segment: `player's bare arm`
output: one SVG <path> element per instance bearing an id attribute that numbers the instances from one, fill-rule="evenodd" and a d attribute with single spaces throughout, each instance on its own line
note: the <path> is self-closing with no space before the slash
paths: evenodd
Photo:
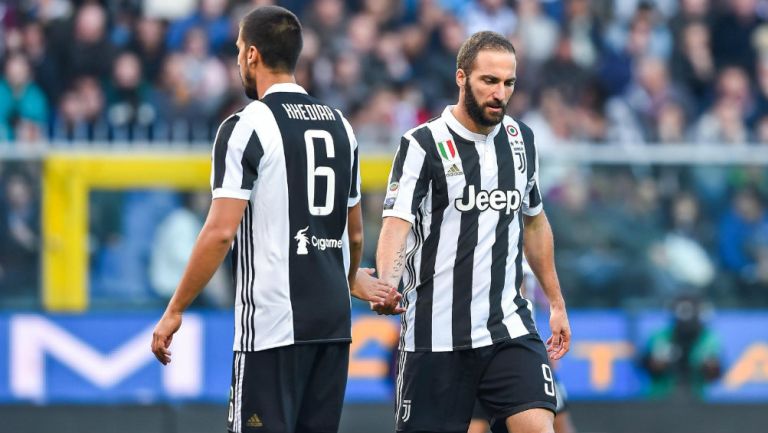
<path id="1" fill-rule="evenodd" d="M 405 249 L 407 236 L 412 224 L 405 220 L 395 217 L 384 217 L 378 244 L 376 257 L 377 269 L 382 280 L 392 287 L 397 287 L 405 269 Z M 371 305 L 373 310 L 380 314 L 401 314 L 406 310 L 399 305 L 402 295 L 396 292 L 388 297 L 382 306 Z"/>
<path id="2" fill-rule="evenodd" d="M 541 285 L 550 305 L 550 326 L 552 333 L 546 344 L 551 359 L 561 359 L 569 349 L 571 337 L 571 333 L 565 305 L 555 267 L 554 256 L 554 244 L 552 230 L 544 211 L 535 216 L 524 216 L 524 252 L 531 268 Z"/>
<path id="3" fill-rule="evenodd" d="M 351 295 L 362 300 L 367 301 L 373 304 L 383 304 L 390 292 L 397 289 L 389 286 L 384 282 L 373 276 L 375 270 L 370 268 L 362 269 L 359 268 L 364 244 L 363 231 L 363 224 L 361 206 L 359 202 L 348 209 L 348 229 L 350 256 L 350 264 L 348 278 Z"/>
<path id="4" fill-rule="evenodd" d="M 227 198 L 218 198 L 213 201 L 205 223 L 197 240 L 182 278 L 162 317 L 154 329 L 152 344 L 152 351 L 160 362 L 165 365 L 171 362 L 171 353 L 169 349 L 173 336 L 181 326 L 183 313 L 204 288 L 224 259 L 234 239 L 248 201 L 239 199 Z"/>

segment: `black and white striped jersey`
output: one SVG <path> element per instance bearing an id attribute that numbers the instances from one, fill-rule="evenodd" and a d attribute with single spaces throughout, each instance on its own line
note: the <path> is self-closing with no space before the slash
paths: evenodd
<path id="1" fill-rule="evenodd" d="M 350 341 L 351 337 L 350 298 L 347 276 L 349 261 L 347 230 L 347 211 L 361 199 L 357 144 L 351 128 L 340 112 L 332 109 L 307 94 L 300 86 L 290 83 L 272 85 L 259 101 L 253 102 L 224 121 L 219 129 L 212 152 L 213 166 L 211 182 L 213 199 L 225 197 L 249 200 L 233 244 L 233 270 L 236 286 L 234 351 L 253 351 L 306 342 Z"/>
<path id="2" fill-rule="evenodd" d="M 522 268 L 523 214 L 532 216 L 542 212 L 542 201 L 538 186 L 538 162 L 532 130 L 508 116 L 487 136 L 471 132 L 458 121 L 448 106 L 440 116 L 407 132 L 403 137 L 394 160 L 384 204 L 383 216 L 401 218 L 413 224 L 407 240 L 405 269 L 403 277 L 403 301 L 407 310 L 401 318 L 401 349 L 408 351 L 449 351 L 486 346 L 498 341 L 536 332 L 529 303 L 519 293 L 523 275 Z"/>

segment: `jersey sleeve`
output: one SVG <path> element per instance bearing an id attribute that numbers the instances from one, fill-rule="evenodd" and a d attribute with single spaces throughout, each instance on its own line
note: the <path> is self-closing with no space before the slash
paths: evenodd
<path id="1" fill-rule="evenodd" d="M 342 119 L 350 143 L 352 159 L 351 160 L 351 176 L 350 189 L 348 199 L 348 207 L 352 207 L 359 203 L 361 198 L 361 181 L 359 165 L 359 153 L 358 144 L 353 130 L 351 126 L 340 110 L 336 110 Z"/>
<path id="2" fill-rule="evenodd" d="M 218 130 L 212 152 L 211 190 L 213 198 L 232 198 L 248 200 L 254 185 L 258 178 L 259 169 L 264 153 L 259 137 L 255 130 L 236 113 L 224 121 Z"/>
<path id="3" fill-rule="evenodd" d="M 538 153 L 536 152 L 533 158 L 534 171 L 527 184 L 522 204 L 522 213 L 528 216 L 534 216 L 539 214 L 543 209 L 543 204 L 539 186 L 539 164 Z"/>
<path id="4" fill-rule="evenodd" d="M 396 217 L 414 224 L 416 212 L 423 203 L 428 191 L 430 181 L 427 156 L 424 150 L 413 137 L 406 135 L 402 139 L 394 159 L 388 182 L 383 209 L 383 217 Z"/>

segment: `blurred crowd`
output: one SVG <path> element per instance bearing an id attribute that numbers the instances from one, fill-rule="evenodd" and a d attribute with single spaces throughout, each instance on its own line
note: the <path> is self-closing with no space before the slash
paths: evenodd
<path id="1" fill-rule="evenodd" d="M 432 117 L 456 99 L 455 58 L 462 41 L 473 32 L 487 28 L 509 36 L 518 52 L 518 81 L 507 111 L 533 128 L 539 148 L 556 148 L 576 141 L 608 146 L 674 144 L 727 146 L 768 144 L 768 0 L 252 0 L 122 0 L 118 1 L 8 0 L 0 5 L 0 148 L 20 148 L 46 142 L 67 146 L 71 142 L 195 142 L 208 146 L 221 120 L 247 103 L 237 70 L 235 42 L 239 18 L 256 5 L 277 3 L 295 11 L 303 22 L 305 42 L 295 77 L 311 93 L 343 111 L 352 122 L 364 153 L 391 153 L 402 132 Z M 542 164 L 542 182 L 557 241 L 558 266 L 569 301 L 578 306 L 616 306 L 695 293 L 732 305 L 768 305 L 768 173 L 764 167 L 670 166 L 556 166 Z M 92 209 L 91 282 L 96 294 L 117 291 L 129 298 L 152 289 L 154 296 L 164 297 L 175 274 L 157 273 L 177 257 L 155 257 L 152 242 L 188 241 L 204 216 L 195 200 L 172 192 L 148 197 L 127 192 L 116 198 L 100 197 L 103 206 Z M 0 293 L 19 286 L 14 259 L 36 272 L 39 258 L 39 185 L 36 170 L 5 169 L 0 172 Z M 381 197 L 374 192 L 366 195 L 367 259 L 370 266 L 380 223 Z M 182 236 L 160 239 L 156 228 L 167 218 L 184 226 Z M 138 269 L 148 269 L 132 287 Z M 23 285 L 38 285 L 36 276 Z"/>
<path id="2" fill-rule="evenodd" d="M 401 132 L 430 117 L 455 98 L 455 58 L 462 41 L 471 33 L 486 28 L 507 35 L 518 49 L 518 84 L 509 112 L 527 122 L 537 131 L 541 145 L 551 146 L 567 140 L 612 143 L 768 143 L 768 3 L 763 0 L 381 0 L 289 0 L 276 2 L 298 13 L 304 25 L 305 43 L 296 79 L 312 93 L 347 113 L 366 147 L 391 146 Z M 4 70 L 0 88 L 0 136 L 5 141 L 209 140 L 221 119 L 246 103 L 240 86 L 235 47 L 239 18 L 254 6 L 276 1 L 183 0 L 170 2 L 162 0 L 80 1 L 74 0 L 9 0 L 0 5 L 0 53 Z"/>

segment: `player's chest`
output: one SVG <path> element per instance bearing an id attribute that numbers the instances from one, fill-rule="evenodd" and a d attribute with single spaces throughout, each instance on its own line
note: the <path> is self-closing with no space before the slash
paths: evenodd
<path id="1" fill-rule="evenodd" d="M 528 181 L 527 159 L 522 141 L 507 140 L 471 141 L 450 138 L 436 142 L 437 158 L 433 159 L 431 168 L 430 209 L 435 210 L 441 209 L 453 212 L 472 212 L 495 211 L 511 214 L 521 208 L 523 195 Z"/>

